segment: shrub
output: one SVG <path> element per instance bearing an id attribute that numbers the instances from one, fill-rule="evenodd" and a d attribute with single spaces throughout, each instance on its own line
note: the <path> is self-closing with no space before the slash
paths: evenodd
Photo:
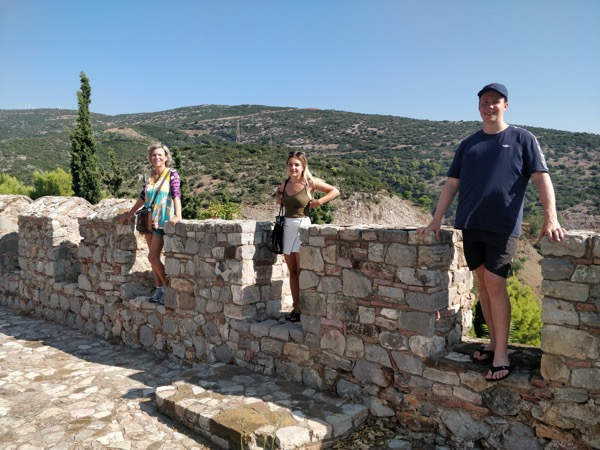
<path id="1" fill-rule="evenodd" d="M 11 176 L 7 174 L 0 174 L 0 195 L 21 195 L 30 196 L 34 188 L 32 186 L 28 186 L 23 183 L 16 178 Z"/>

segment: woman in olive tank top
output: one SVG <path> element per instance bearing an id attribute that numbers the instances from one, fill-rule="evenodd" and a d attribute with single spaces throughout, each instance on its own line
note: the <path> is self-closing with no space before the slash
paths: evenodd
<path id="1" fill-rule="evenodd" d="M 289 271 L 290 286 L 293 302 L 293 309 L 285 318 L 294 322 L 300 321 L 301 313 L 299 294 L 300 261 L 299 254 L 300 243 L 299 232 L 301 227 L 306 227 L 310 225 L 309 213 L 311 208 L 315 208 L 339 196 L 339 189 L 317 178 L 313 177 L 308 168 L 305 152 L 290 152 L 287 161 L 287 172 L 288 178 L 280 184 L 277 194 L 277 205 L 283 204 L 285 213 L 283 254 Z M 316 191 L 326 193 L 323 197 L 315 200 L 314 195 Z"/>

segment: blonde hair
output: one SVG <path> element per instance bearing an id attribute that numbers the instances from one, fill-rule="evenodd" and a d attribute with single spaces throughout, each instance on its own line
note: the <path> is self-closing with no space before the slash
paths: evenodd
<path id="1" fill-rule="evenodd" d="M 287 164 L 291 158 L 295 158 L 300 161 L 303 167 L 302 176 L 307 186 L 310 187 L 309 193 L 309 197 L 312 198 L 312 191 L 314 188 L 315 182 L 315 178 L 310 171 L 308 165 L 307 159 L 305 153 L 300 151 L 290 151 L 286 163 Z"/>
<path id="2" fill-rule="evenodd" d="M 147 156 L 150 163 L 152 163 L 151 155 L 154 150 L 161 149 L 164 151 L 166 157 L 165 166 L 168 167 L 171 165 L 172 161 L 172 156 L 170 151 L 167 146 L 161 143 L 154 143 L 149 146 L 147 150 Z"/>

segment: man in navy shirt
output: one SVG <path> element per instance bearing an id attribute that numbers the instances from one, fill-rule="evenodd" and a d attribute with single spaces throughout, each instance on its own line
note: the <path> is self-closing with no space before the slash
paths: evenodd
<path id="1" fill-rule="evenodd" d="M 447 175 L 447 180 L 442 190 L 433 219 L 430 224 L 417 230 L 418 236 L 433 231 L 438 239 L 442 220 L 457 193 L 458 199 L 455 228 L 463 230 L 463 240 L 465 256 L 468 266 L 474 272 L 478 282 L 481 306 L 490 336 L 490 344 L 473 354 L 472 361 L 481 364 L 491 364 L 486 380 L 493 382 L 507 379 L 515 370 L 508 357 L 508 341 L 510 325 L 511 307 L 507 289 L 507 281 L 521 228 L 525 191 L 530 178 L 535 182 L 543 209 L 543 222 L 539 237 L 547 236 L 550 241 L 561 239 L 565 232 L 557 220 L 554 190 L 543 154 L 536 138 L 529 131 L 507 124 L 504 120 L 504 114 L 508 107 L 508 91 L 504 85 L 497 83 L 485 85 L 478 93 L 479 101 L 479 111 L 483 121 L 483 129 L 464 139 L 459 146 Z"/>

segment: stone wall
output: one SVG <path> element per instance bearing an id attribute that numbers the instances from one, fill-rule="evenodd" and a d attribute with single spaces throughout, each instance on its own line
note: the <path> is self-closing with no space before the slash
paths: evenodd
<path id="1" fill-rule="evenodd" d="M 557 245 L 544 241 L 541 249 L 545 257 L 542 263 L 542 274 L 544 278 L 541 289 L 544 295 L 542 318 L 544 324 L 542 330 L 542 348 L 544 352 L 541 367 L 544 378 L 558 384 L 570 386 L 578 393 L 588 390 L 600 392 L 600 293 L 600 239 L 598 235 L 591 237 L 587 232 L 571 232 L 565 242 Z"/>
<path id="2" fill-rule="evenodd" d="M 0 273 L 7 273 L 18 269 L 18 220 L 19 216 L 28 206 L 33 201 L 29 198 L 21 195 L 10 196 L 6 195 L 0 195 L 0 210 L 3 214 L 0 214 Z"/>
<path id="3" fill-rule="evenodd" d="M 44 197 L 19 212 L 18 268 L 0 273 L 0 304 L 88 331 L 106 339 L 115 339 L 191 365 L 201 361 L 234 363 L 268 375 L 278 375 L 312 387 L 330 390 L 365 403 L 374 416 L 395 416 L 416 432 L 435 431 L 457 446 L 483 445 L 506 448 L 539 448 L 552 442 L 572 448 L 600 448 L 599 324 L 599 235 L 573 232 L 560 243 L 543 242 L 544 293 L 541 373 L 522 369 L 509 380 L 496 386 L 485 383 L 481 367 L 472 368 L 467 355 L 455 351 L 465 340 L 471 322 L 472 278 L 464 263 L 460 233 L 443 229 L 440 240 L 417 237 L 415 231 L 375 227 L 312 226 L 302 233 L 301 261 L 302 321 L 298 325 L 280 320 L 280 310 L 289 307 L 287 272 L 281 256 L 275 257 L 264 246 L 272 223 L 248 221 L 183 221 L 165 231 L 165 264 L 170 283 L 163 307 L 146 301 L 152 286 L 144 240 L 135 234 L 131 225 L 121 226 L 113 218 L 130 208 L 134 201 L 112 199 L 93 206 L 78 198 Z M 5 206 L 1 216 L 15 213 Z M 0 205 L 14 204 L 0 196 Z"/>

